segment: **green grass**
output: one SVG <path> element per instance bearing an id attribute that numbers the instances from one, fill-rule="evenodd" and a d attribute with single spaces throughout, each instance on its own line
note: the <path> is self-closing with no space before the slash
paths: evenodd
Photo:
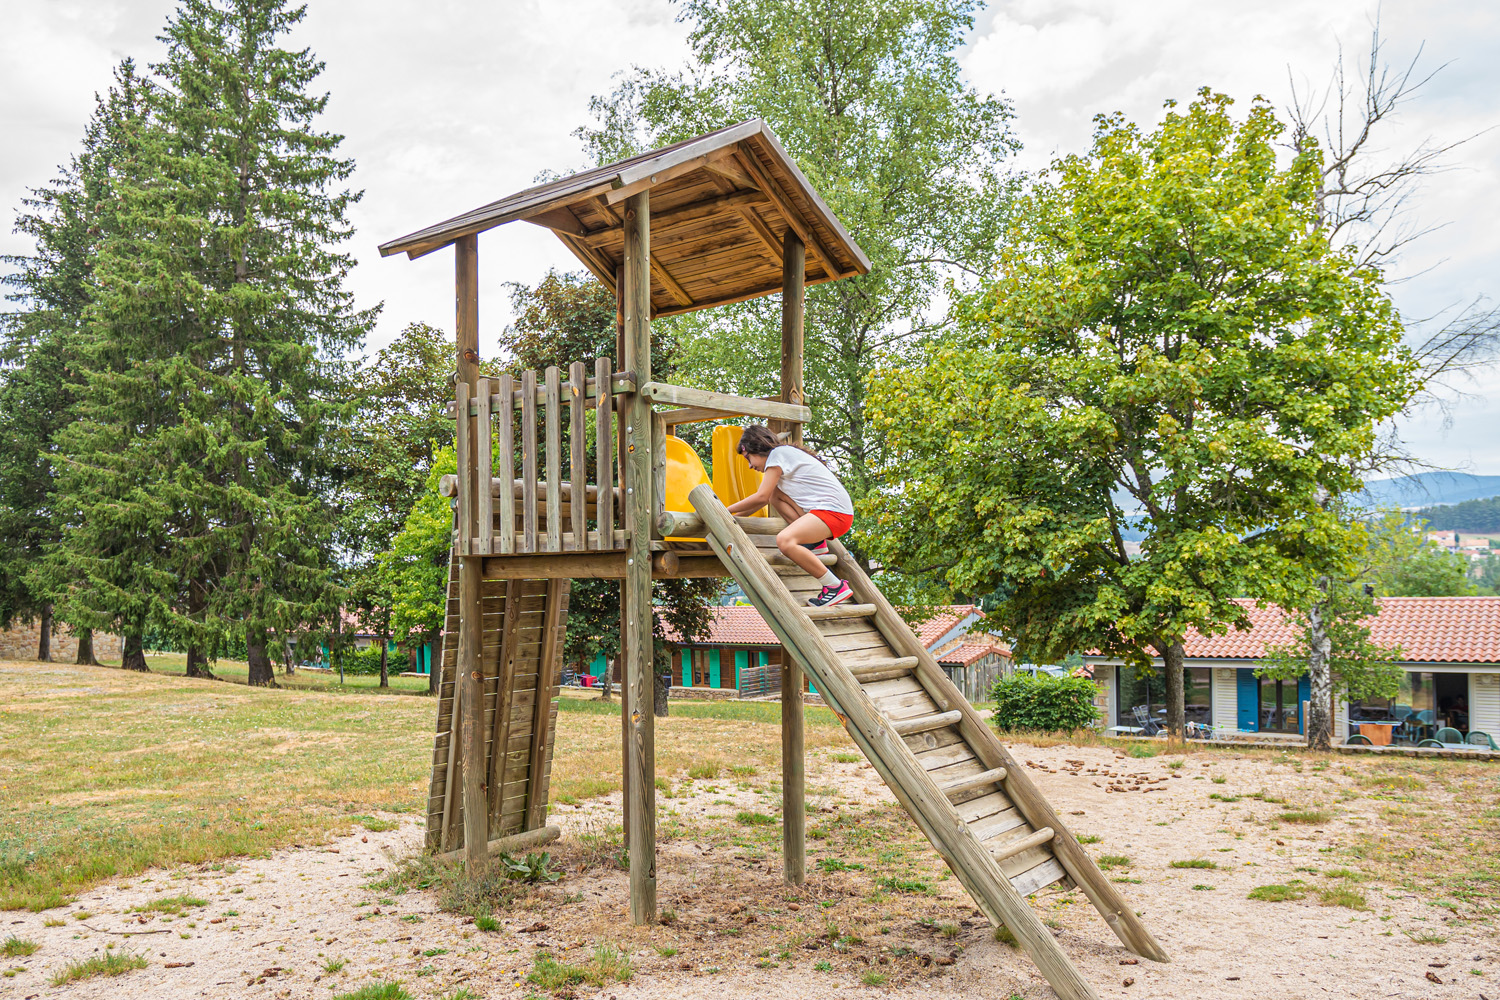
<path id="1" fill-rule="evenodd" d="M 994 930 L 993 935 L 994 940 L 1007 946 L 1013 948 L 1018 948 L 1019 944 L 1012 931 L 1006 925 L 1001 925 Z"/>
<path id="2" fill-rule="evenodd" d="M 18 938 L 12 935 L 4 940 L 3 944 L 0 944 L 0 954 L 7 958 L 12 958 L 28 956 L 39 950 L 40 946 L 31 940 Z"/>
<path id="3" fill-rule="evenodd" d="M 335 959 L 331 958 L 325 961 L 322 966 L 325 973 L 332 974 L 340 972 L 347 965 L 347 960 L 342 958 Z"/>
<path id="4" fill-rule="evenodd" d="M 864 985 L 873 987 L 882 985 L 886 982 L 888 977 L 884 974 L 873 970 L 869 970 L 863 974 L 860 981 Z"/>
<path id="5" fill-rule="evenodd" d="M 333 995 L 329 1000 L 413 1000 L 410 994 L 403 990 L 399 983 L 391 982 L 377 982 L 365 986 L 355 991 Z"/>
<path id="6" fill-rule="evenodd" d="M 148 964 L 145 958 L 139 955 L 109 951 L 103 954 L 72 962 L 51 977 L 51 986 L 61 986 L 78 981 L 99 976 L 116 977 L 136 969 L 145 968 Z"/>
<path id="7" fill-rule="evenodd" d="M 675 700 L 670 703 L 670 715 L 674 717 L 763 723 L 779 726 L 781 718 L 780 702 L 744 702 L 726 701 L 680 702 Z M 619 700 L 605 702 L 596 697 L 564 697 L 559 699 L 559 710 L 576 713 L 619 717 Z M 806 705 L 803 710 L 807 726 L 842 729 L 842 725 L 829 709 L 823 706 Z"/>
<path id="8" fill-rule="evenodd" d="M 825 960 L 821 960 L 814 963 L 813 967 L 815 971 L 824 972 L 828 972 L 832 970 L 832 966 L 831 963 Z"/>
<path id="9" fill-rule="evenodd" d="M 929 883 L 920 879 L 892 877 L 883 877 L 876 880 L 878 886 L 889 891 L 910 894 L 933 895 L 933 890 Z"/>
<path id="10" fill-rule="evenodd" d="M 832 762 L 846 764 L 859 763 L 864 760 L 863 756 L 857 753 L 841 752 L 830 753 L 828 759 Z"/>
<path id="11" fill-rule="evenodd" d="M 859 871 L 865 868 L 863 864 L 847 862 L 839 858 L 831 857 L 823 857 L 816 863 L 818 870 L 829 873 L 843 871 Z"/>
<path id="12" fill-rule="evenodd" d="M 1364 894 L 1346 886 L 1338 886 L 1319 890 L 1319 894 L 1321 905 L 1328 906 L 1338 906 L 1358 910 L 1365 910 L 1369 908 L 1367 900 Z"/>
<path id="13" fill-rule="evenodd" d="M 385 832 L 399 827 L 399 821 L 381 819 L 363 815 L 349 817 L 354 822 L 359 824 L 370 832 Z"/>
<path id="14" fill-rule="evenodd" d="M 1169 863 L 1169 867 L 1177 869 L 1215 869 L 1218 867 L 1217 863 L 1211 860 L 1203 859 L 1187 859 L 1183 860 L 1174 860 Z"/>
<path id="15" fill-rule="evenodd" d="M 1247 894 L 1249 899 L 1272 902 L 1299 900 L 1305 897 L 1306 891 L 1298 885 L 1272 884 L 1254 888 Z"/>
<path id="16" fill-rule="evenodd" d="M 144 905 L 132 908 L 132 912 L 155 912 L 169 914 L 175 916 L 180 915 L 184 909 L 189 908 L 203 907 L 208 905 L 208 901 L 203 899 L 186 895 L 177 895 L 156 898 Z"/>
<path id="17" fill-rule="evenodd" d="M 1438 945 L 1447 943 L 1449 937 L 1425 931 L 1414 933 L 1410 931 L 1405 931 L 1406 936 L 1415 943 L 1422 944 L 1434 944 Z"/>
<path id="18" fill-rule="evenodd" d="M 1077 842 L 1081 844 L 1093 844 L 1102 842 L 1102 837 L 1098 835 L 1088 834 L 1076 836 Z"/>
<path id="19" fill-rule="evenodd" d="M 1136 744 L 1130 747 L 1128 753 L 1130 757 L 1140 759 L 1151 758 L 1156 756 L 1160 751 L 1153 747 Z"/>
<path id="20" fill-rule="evenodd" d="M 488 933 L 496 933 L 500 931 L 500 924 L 498 920 L 491 915 L 486 915 L 482 914 L 475 917 L 475 928 L 480 931 Z"/>
<path id="21" fill-rule="evenodd" d="M 581 966 L 559 962 L 550 952 L 537 953 L 532 972 L 527 975 L 527 981 L 546 990 L 555 991 L 586 983 L 601 988 L 615 982 L 627 982 L 634 976 L 634 970 L 628 955 L 611 943 L 598 943 L 590 960 Z"/>
<path id="22" fill-rule="evenodd" d="M 760 812 L 744 811 L 738 811 L 735 817 L 737 823 L 748 826 L 763 826 L 776 824 L 777 820 L 772 816 Z"/>
<path id="23" fill-rule="evenodd" d="M 1196 884 L 1191 887 L 1195 891 L 1212 891 L 1216 889 L 1215 886 L 1204 884 Z"/>
<path id="24" fill-rule="evenodd" d="M 1313 825 L 1326 823 L 1331 817 L 1331 813 L 1324 810 L 1288 810 L 1279 814 L 1278 818 L 1281 822 Z"/>
<path id="25" fill-rule="evenodd" d="M 688 767 L 688 777 L 697 780 L 711 780 L 717 778 L 724 771 L 724 765 L 719 760 L 706 760 Z"/>
<path id="26" fill-rule="evenodd" d="M 1103 870 L 1107 870 L 1119 867 L 1128 867 L 1132 865 L 1132 861 L 1128 856 L 1120 855 L 1101 855 L 1096 860 L 1098 867 Z"/>

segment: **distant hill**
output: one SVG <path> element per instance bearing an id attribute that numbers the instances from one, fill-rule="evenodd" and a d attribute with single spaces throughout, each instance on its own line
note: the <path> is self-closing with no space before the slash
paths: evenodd
<path id="1" fill-rule="evenodd" d="M 1500 532 L 1500 496 L 1491 498 L 1465 501 L 1460 503 L 1423 508 L 1415 512 L 1417 516 L 1426 519 L 1428 528 L 1434 530 L 1453 530 L 1475 532 Z"/>
<path id="2" fill-rule="evenodd" d="M 1500 476 L 1484 476 L 1447 472 L 1430 472 L 1390 479 L 1370 481 L 1365 484 L 1364 498 L 1368 506 L 1391 506 L 1412 510 L 1459 504 L 1469 501 L 1500 497 Z M 1472 527 L 1468 530 L 1485 530 Z M 1431 517 L 1425 511 L 1423 517 Z"/>

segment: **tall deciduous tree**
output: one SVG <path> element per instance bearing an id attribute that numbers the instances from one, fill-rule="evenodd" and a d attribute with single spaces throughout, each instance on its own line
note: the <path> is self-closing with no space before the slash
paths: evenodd
<path id="1" fill-rule="evenodd" d="M 308 90 L 323 68 L 310 52 L 277 45 L 306 12 L 281 0 L 184 0 L 165 28 L 166 57 L 153 68 L 150 127 L 111 182 L 120 224 L 98 246 L 81 359 L 79 419 L 64 435 L 67 464 L 58 484 L 74 515 L 59 547 L 60 557 L 89 584 L 72 588 L 69 605 L 95 620 L 118 611 L 113 599 L 130 592 L 129 619 L 153 618 L 188 647 L 190 663 L 201 663 L 238 631 L 247 645 L 251 684 L 271 682 L 268 631 L 288 632 L 327 612 L 334 519 L 324 498 L 332 481 L 332 431 L 343 420 L 347 353 L 360 343 L 374 312 L 356 310 L 342 282 L 354 260 L 332 249 L 351 236 L 345 213 L 359 195 L 345 187 L 354 163 L 335 154 L 341 138 L 313 127 L 328 98 Z"/>
<path id="2" fill-rule="evenodd" d="M 1004 593 L 991 617 L 1031 655 L 1048 658 L 1091 647 L 1139 663 L 1158 655 L 1167 667 L 1169 729 L 1182 732 L 1182 639 L 1190 629 L 1214 635 L 1249 623 L 1234 598 L 1247 594 L 1288 607 L 1307 607 L 1319 573 L 1336 573 L 1352 563 L 1359 537 L 1328 505 L 1360 484 L 1350 467 L 1371 449 L 1376 423 L 1397 411 L 1416 388 L 1399 321 L 1375 271 L 1333 248 L 1315 222 L 1319 159 L 1314 149 L 1279 167 L 1273 143 L 1282 126 L 1259 100 L 1237 124 L 1227 97 L 1206 92 L 1147 135 L 1117 116 L 1099 119 L 1091 153 L 1059 160 L 1021 203 L 992 288 L 969 308 L 965 329 L 912 368 L 885 368 L 872 379 L 872 407 L 891 444 L 884 488 L 869 499 L 874 556 L 906 572 L 936 575 L 959 594 Z M 1145 532 L 1137 558 L 1123 538 L 1131 524 Z"/>
<path id="3" fill-rule="evenodd" d="M 651 146 L 680 140 L 748 118 L 763 117 L 872 261 L 871 274 L 810 288 L 806 298 L 806 391 L 812 414 L 805 439 L 833 463 L 856 500 L 871 489 L 870 469 L 881 461 L 882 442 L 865 417 L 866 377 L 879 361 L 908 353 L 942 322 L 943 278 L 971 286 L 991 261 L 1011 188 L 1002 164 L 1015 147 L 1009 104 L 965 85 L 955 56 L 979 6 L 974 0 L 854 0 L 833 4 L 805 0 L 678 0 L 679 19 L 689 24 L 694 60 L 682 71 L 636 70 L 609 95 L 591 102 L 596 126 L 578 130 L 597 162 L 607 162 Z M 695 385 L 757 397 L 774 390 L 780 355 L 778 300 L 765 299 L 681 317 L 675 324 L 681 344 L 680 378 Z"/>

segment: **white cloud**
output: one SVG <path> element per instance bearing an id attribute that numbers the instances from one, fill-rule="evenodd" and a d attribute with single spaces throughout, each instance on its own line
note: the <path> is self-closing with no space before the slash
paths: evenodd
<path id="1" fill-rule="evenodd" d="M 439 253 L 415 262 L 379 259 L 376 244 L 530 185 L 539 171 L 583 166 L 573 129 L 586 121 L 588 97 L 610 89 L 612 75 L 632 65 L 677 66 L 687 57 L 686 32 L 669 0 L 508 0 L 502 3 L 315 0 L 293 43 L 308 46 L 328 65 L 320 84 L 333 94 L 323 126 L 348 136 L 342 150 L 360 164 L 353 182 L 367 192 L 353 212 L 359 261 L 350 285 L 364 304 L 383 299 L 387 307 L 372 347 L 390 341 L 408 320 L 452 323 L 451 254 Z M 1164 99 L 1188 100 L 1205 83 L 1245 100 L 1258 93 L 1285 104 L 1288 65 L 1298 77 L 1322 85 L 1342 39 L 1352 55 L 1364 45 L 1373 4 L 1357 0 L 1228 2 L 1224 0 L 1013 0 L 984 12 L 962 60 L 973 83 L 1016 100 L 1024 166 L 1043 166 L 1053 153 L 1087 149 L 1093 114 L 1118 110 L 1147 125 L 1158 119 Z M 0 40 L 0 125 L 7 140 L 0 161 L 0 208 L 13 212 L 27 187 L 41 185 L 76 148 L 97 92 L 107 88 L 114 62 L 128 54 L 144 65 L 161 57 L 156 35 L 176 5 L 168 0 L 11 0 Z M 1425 38 L 1429 65 L 1453 62 L 1406 112 L 1388 147 L 1398 151 L 1428 136 L 1454 139 L 1496 124 L 1494 95 L 1500 88 L 1500 7 L 1471 0 L 1400 1 L 1382 9 L 1393 59 L 1407 58 Z M 1492 290 L 1500 266 L 1500 240 L 1489 209 L 1500 175 L 1500 133 L 1490 134 L 1457 152 L 1458 168 L 1427 187 L 1414 209 L 1420 220 L 1451 223 L 1406 258 L 1408 272 L 1447 262 L 1396 290 L 1405 312 L 1418 316 Z M 481 350 L 489 351 L 508 314 L 502 283 L 536 280 L 548 266 L 578 267 L 557 241 L 536 227 L 512 225 L 481 239 Z M 1412 421 L 1409 437 L 1434 455 L 1473 455 L 1475 472 L 1500 472 L 1500 453 L 1483 410 L 1462 404 L 1446 437 L 1436 417 Z M 25 240 L 3 231 L 0 252 L 26 252 Z"/>

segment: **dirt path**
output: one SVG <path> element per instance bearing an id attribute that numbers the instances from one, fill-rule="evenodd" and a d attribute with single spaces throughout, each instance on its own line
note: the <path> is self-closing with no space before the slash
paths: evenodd
<path id="1" fill-rule="evenodd" d="M 576 995 L 632 1000 L 776 1000 L 817 996 L 1039 998 L 1053 996 L 1024 955 L 1000 943 L 951 878 L 942 879 L 928 852 L 908 863 L 929 888 L 919 894 L 876 891 L 875 868 L 884 846 L 912 844 L 911 830 L 867 764 L 835 762 L 824 752 L 810 768 L 815 827 L 884 829 L 857 865 L 818 864 L 803 890 L 782 887 L 775 850 L 735 833 L 734 816 L 770 810 L 778 795 L 769 780 L 684 783 L 663 806 L 658 897 L 672 924 L 639 929 L 628 926 L 626 875 L 571 838 L 556 853 L 569 875 L 503 915 L 500 933 L 481 933 L 459 916 L 439 912 L 432 892 L 385 896 L 367 885 L 420 847 L 422 830 L 407 817 L 394 831 L 362 833 L 233 865 L 158 871 L 89 892 L 61 911 L 4 913 L 4 932 L 42 945 L 30 958 L 3 960 L 0 997 L 329 998 L 377 980 L 398 980 L 414 998 L 447 998 L 463 987 L 484 999 L 544 994 L 524 981 L 540 949 L 583 964 L 601 939 L 616 942 L 632 957 L 634 979 L 602 989 L 575 987 Z M 1500 952 L 1492 923 L 1444 907 L 1436 896 L 1327 875 L 1349 863 L 1342 846 L 1390 821 L 1388 798 L 1355 797 L 1363 763 L 1307 773 L 1256 757 L 1217 753 L 1133 760 L 1107 748 L 1013 747 L 1079 834 L 1100 837 L 1089 850 L 1130 859 L 1109 871 L 1174 959 L 1171 964 L 1133 963 L 1079 893 L 1041 893 L 1035 905 L 1101 997 L 1206 998 L 1500 998 Z M 119 978 L 47 985 L 63 966 L 109 950 L 137 953 L 150 964 Z M 600 832 L 619 815 L 617 797 L 553 810 L 570 834 Z M 1319 904 L 1319 892 L 1336 882 L 1365 895 L 1369 909 Z M 1287 884 L 1306 897 L 1280 903 L 1246 899 L 1252 888 Z M 1306 825 L 1276 821 L 1287 809 L 1328 807 L 1333 817 Z M 173 914 L 139 909 L 181 895 L 206 902 Z M 1171 861 L 1212 861 L 1214 868 L 1172 868 Z M 813 859 L 831 857 L 813 840 Z"/>

